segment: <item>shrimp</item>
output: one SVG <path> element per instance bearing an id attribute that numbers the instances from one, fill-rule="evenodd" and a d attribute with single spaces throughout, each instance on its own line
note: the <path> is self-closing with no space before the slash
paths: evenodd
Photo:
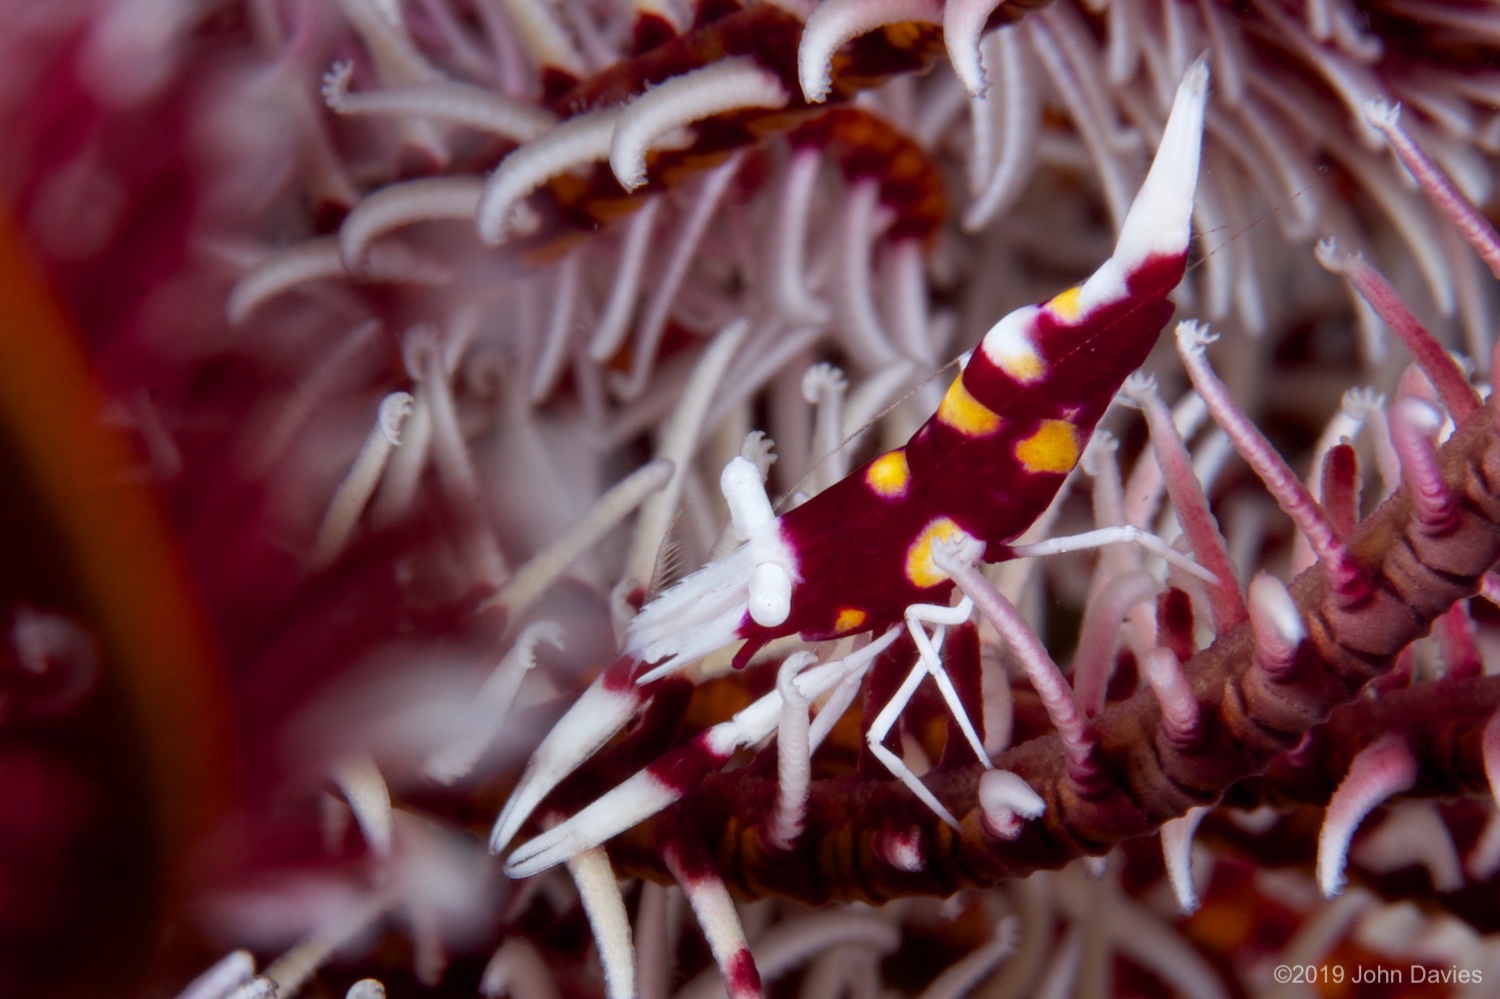
<path id="1" fill-rule="evenodd" d="M 628 627 L 622 651 L 545 737 L 495 824 L 489 846 L 500 853 L 550 791 L 636 716 L 665 678 L 713 652 L 742 642 L 734 661 L 741 666 L 771 640 L 796 634 L 810 643 L 870 634 L 873 641 L 842 659 L 810 668 L 811 653 L 788 659 L 776 689 L 512 853 L 506 867 L 513 876 L 532 875 L 602 842 L 671 804 L 701 775 L 772 732 L 789 704 L 803 706 L 862 675 L 906 626 L 921 658 L 912 676 L 871 725 L 866 740 L 877 756 L 945 821 L 957 825 L 899 760 L 880 745 L 920 678 L 932 674 L 980 761 L 989 761 L 937 657 L 944 628 L 969 619 L 970 600 L 949 607 L 955 580 L 940 566 L 943 546 L 967 543 L 991 563 L 1035 552 L 1012 544 L 1049 506 L 1125 379 L 1142 363 L 1174 311 L 1168 297 L 1185 275 L 1207 90 L 1208 67 L 1199 59 L 1181 82 L 1153 164 L 1127 215 L 1111 256 L 1083 283 L 1002 317 L 968 356 L 936 412 L 905 444 L 876 458 L 802 505 L 776 516 L 756 464 L 743 457 L 731 460 L 720 479 L 740 548 L 686 577 L 644 606 Z M 1105 541 L 1141 540 L 1122 532 Z"/>

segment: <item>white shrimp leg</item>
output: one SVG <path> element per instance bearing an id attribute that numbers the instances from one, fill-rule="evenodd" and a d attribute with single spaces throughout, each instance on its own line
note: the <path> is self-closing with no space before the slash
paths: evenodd
<path id="1" fill-rule="evenodd" d="M 973 603 L 965 596 L 957 606 L 923 604 L 908 606 L 904 617 L 919 652 L 919 663 L 934 680 L 961 730 L 979 760 L 988 768 L 989 764 L 988 755 L 943 665 L 935 646 L 940 643 L 946 626 L 958 625 L 969 619 L 973 609 Z M 923 622 L 940 626 L 935 631 L 936 643 L 931 640 L 922 626 Z"/>
<path id="2" fill-rule="evenodd" d="M 905 612 L 906 625 L 918 649 L 918 660 L 902 684 L 876 717 L 866 734 L 866 742 L 872 753 L 925 804 L 948 825 L 958 829 L 958 821 L 931 793 L 903 760 L 884 746 L 883 742 L 923 678 L 931 675 L 965 737 L 984 766 L 990 768 L 989 757 L 941 662 L 938 652 L 943 643 L 947 626 L 959 624 L 968 619 L 974 607 L 967 597 L 956 606 L 925 604 L 910 605 Z M 930 638 L 924 624 L 938 625 Z"/>
<path id="3" fill-rule="evenodd" d="M 781 694 L 774 689 L 726 721 L 705 730 L 691 742 L 671 752 L 623 782 L 572 817 L 517 848 L 506 861 L 506 873 L 515 878 L 529 877 L 601 844 L 681 799 L 703 776 L 723 765 L 736 751 L 765 739 L 776 729 L 783 702 Z M 841 660 L 804 670 L 792 681 L 803 698 L 810 701 L 821 697 L 847 678 L 864 671 L 875 658 L 893 643 L 900 631 L 894 627 L 874 642 Z"/>
<path id="4" fill-rule="evenodd" d="M 1011 552 L 1018 557 L 1039 557 L 1087 550 L 1114 544 L 1133 543 L 1202 581 L 1212 584 L 1220 583 L 1216 575 L 1191 558 L 1173 549 L 1159 536 L 1132 525 L 1114 525 L 1076 534 L 1011 547 Z"/>

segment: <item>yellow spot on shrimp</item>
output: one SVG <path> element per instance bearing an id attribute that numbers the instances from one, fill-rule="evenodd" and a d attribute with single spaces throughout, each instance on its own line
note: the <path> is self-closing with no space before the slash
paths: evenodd
<path id="1" fill-rule="evenodd" d="M 1035 433 L 1016 444 L 1014 452 L 1017 459 L 1028 472 L 1039 472 L 1064 473 L 1070 471 L 1078 461 L 1080 450 L 1076 427 L 1068 421 L 1045 419 Z"/>
<path id="2" fill-rule="evenodd" d="M 980 403 L 965 387 L 961 376 L 953 382 L 941 403 L 937 415 L 940 422 L 969 437 L 983 437 L 991 435 L 999 429 L 1001 422 L 1000 416 Z"/>
<path id="3" fill-rule="evenodd" d="M 936 586 L 951 578 L 935 564 L 933 553 L 934 544 L 964 535 L 962 528 L 948 517 L 940 517 L 930 521 L 907 550 L 905 573 L 907 578 L 913 585 L 923 588 Z"/>
<path id="4" fill-rule="evenodd" d="M 903 449 L 897 449 L 881 456 L 873 461 L 868 467 L 865 474 L 866 484 L 878 495 L 887 499 L 896 499 L 905 495 L 910 484 L 911 476 L 909 465 Z"/>
<path id="5" fill-rule="evenodd" d="M 1060 293 L 1048 302 L 1047 306 L 1051 312 L 1059 318 L 1070 323 L 1076 320 L 1081 312 L 1081 286 L 1075 286 L 1065 291 Z"/>
<path id="6" fill-rule="evenodd" d="M 834 624 L 834 634 L 843 634 L 855 631 L 863 624 L 867 616 L 864 611 L 856 608 L 842 608 L 838 614 Z"/>

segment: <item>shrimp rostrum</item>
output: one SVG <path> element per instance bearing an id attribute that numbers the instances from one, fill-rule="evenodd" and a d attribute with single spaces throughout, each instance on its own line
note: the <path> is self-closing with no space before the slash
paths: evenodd
<path id="1" fill-rule="evenodd" d="M 907 630 L 919 661 L 865 734 L 868 748 L 946 823 L 953 816 L 883 743 L 897 715 L 923 678 L 934 678 L 962 733 L 983 763 L 989 761 L 938 656 L 945 629 L 967 621 L 973 610 L 967 584 L 959 604 L 950 607 L 957 574 L 957 563 L 994 562 L 1033 552 L 1012 544 L 1049 506 L 1125 379 L 1142 363 L 1174 311 L 1168 297 L 1185 275 L 1208 77 L 1202 61 L 1192 66 L 1178 89 L 1155 160 L 1128 212 L 1111 256 L 1084 283 L 1002 317 L 968 356 L 936 412 L 905 445 L 881 455 L 800 506 L 776 516 L 755 463 L 738 457 L 725 468 L 721 482 L 742 547 L 686 577 L 645 605 L 628 627 L 623 649 L 542 741 L 493 829 L 491 849 L 504 850 L 548 793 L 626 725 L 652 697 L 665 677 L 739 641 L 738 665 L 774 639 L 795 634 L 812 643 L 869 634 L 870 642 L 837 660 L 821 663 L 808 651 L 783 662 L 776 687 L 728 721 L 711 727 L 574 815 L 517 848 L 506 861 L 509 874 L 525 877 L 577 856 L 669 806 L 705 774 L 780 728 L 784 741 L 800 715 L 804 752 L 811 752 L 871 664 Z M 831 696 L 807 734 L 808 703 Z M 794 835 L 798 824 L 792 815 L 778 835 Z"/>

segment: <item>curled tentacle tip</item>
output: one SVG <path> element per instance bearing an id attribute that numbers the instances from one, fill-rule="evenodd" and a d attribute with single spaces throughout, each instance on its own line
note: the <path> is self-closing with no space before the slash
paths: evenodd
<path id="1" fill-rule="evenodd" d="M 793 654 L 786 659 L 778 669 L 777 678 L 777 688 L 785 701 L 804 705 L 810 700 L 798 684 L 794 682 L 798 674 L 818 661 L 818 655 L 808 651 L 802 651 Z"/>
<path id="2" fill-rule="evenodd" d="M 985 542 L 959 530 L 954 534 L 947 537 L 937 538 L 932 547 L 934 562 L 938 568 L 951 575 L 954 570 L 972 566 L 979 558 L 985 547 Z"/>
<path id="3" fill-rule="evenodd" d="M 948 0 L 943 9 L 943 34 L 950 62 L 955 73 L 971 96 L 983 99 L 991 88 L 983 63 L 980 41 L 984 26 L 990 15 L 998 7 L 1001 0 Z"/>
<path id="4" fill-rule="evenodd" d="M 352 79 L 354 64 L 349 60 L 341 60 L 334 63 L 324 74 L 321 87 L 321 95 L 326 106 L 336 112 L 342 112 Z"/>
<path id="5" fill-rule="evenodd" d="M 769 469 L 777 460 L 774 441 L 764 431 L 756 430 L 747 434 L 741 445 L 739 456 L 753 464 L 759 472 L 760 477 L 763 482 Z"/>
<path id="6" fill-rule="evenodd" d="M 1106 430 L 1098 430 L 1085 447 L 1078 466 L 1090 477 L 1098 477 L 1114 459 L 1120 443 L 1114 434 Z"/>
<path id="7" fill-rule="evenodd" d="M 1185 320 L 1177 324 L 1175 335 L 1181 352 L 1194 357 L 1201 356 L 1207 346 L 1217 341 L 1220 335 L 1214 332 L 1205 324 L 1196 320 Z"/>
<path id="8" fill-rule="evenodd" d="M 525 236 L 533 234 L 540 228 L 541 220 L 536 211 L 524 203 L 518 201 L 499 208 L 486 209 L 482 206 L 477 214 L 479 239 L 488 247 L 497 247 L 503 245 L 513 236 Z"/>
<path id="9" fill-rule="evenodd" d="M 560 623 L 552 620 L 538 620 L 527 625 L 516 640 L 515 646 L 522 651 L 523 660 L 529 669 L 535 666 L 534 654 L 538 645 L 544 642 L 559 651 L 565 649 L 565 630 Z"/>
<path id="10" fill-rule="evenodd" d="M 401 351 L 403 365 L 409 377 L 416 381 L 423 381 L 427 375 L 429 362 L 436 360 L 440 362 L 442 354 L 440 333 L 433 323 L 418 323 L 408 329 L 402 338 Z"/>
<path id="11" fill-rule="evenodd" d="M 826 64 L 806 66 L 799 65 L 799 81 L 805 98 L 809 104 L 818 104 L 827 101 L 831 88 L 831 67 Z"/>
<path id="12" fill-rule="evenodd" d="M 473 218 L 481 241 L 490 246 L 502 244 L 514 235 L 530 235 L 540 227 L 539 215 L 525 203 L 525 199 L 551 179 L 574 169 L 587 168 L 612 156 L 622 112 L 619 107 L 609 107 L 578 115 L 544 131 L 541 135 L 517 147 L 499 163 L 486 180 Z"/>
<path id="13" fill-rule="evenodd" d="M 415 398 L 407 392 L 395 392 L 387 395 L 380 404 L 378 422 L 381 433 L 392 446 L 397 446 L 401 443 L 400 432 L 403 421 L 414 410 Z"/>
<path id="14" fill-rule="evenodd" d="M 634 192 L 646 183 L 646 169 L 643 149 L 637 154 L 629 151 L 618 157 L 612 155 L 610 159 L 611 169 L 620 185 L 627 193 Z"/>
<path id="15" fill-rule="evenodd" d="M 1331 273 L 1343 274 L 1349 260 L 1354 259 L 1349 255 L 1342 254 L 1339 250 L 1337 241 L 1335 237 L 1329 236 L 1319 240 L 1315 247 L 1315 257 L 1322 266 Z"/>
<path id="16" fill-rule="evenodd" d="M 1009 840 L 1018 837 L 1025 822 L 1040 818 L 1046 811 L 1046 801 L 1022 778 L 1013 772 L 1000 770 L 987 770 L 980 776 L 979 799 L 986 830 L 996 837 Z"/>
<path id="17" fill-rule="evenodd" d="M 663 81 L 626 105 L 610 138 L 608 161 L 619 183 L 627 191 L 633 191 L 646 183 L 647 155 L 654 150 L 686 148 L 696 139 L 695 123 L 718 114 L 752 108 L 783 108 L 791 99 L 777 75 L 761 68 L 750 57 L 732 57 Z"/>
<path id="18" fill-rule="evenodd" d="M 832 56 L 844 39 L 836 25 L 828 23 L 832 20 L 831 13 L 838 4 L 825 4 L 814 10 L 808 18 L 798 48 L 798 82 L 807 103 L 816 104 L 826 101 L 831 91 L 832 79 Z"/>
<path id="19" fill-rule="evenodd" d="M 804 374 L 801 385 L 803 397 L 810 404 L 818 403 L 826 392 L 844 392 L 847 388 L 847 379 L 840 368 L 828 362 L 821 362 L 810 366 Z"/>
<path id="20" fill-rule="evenodd" d="M 876 845 L 876 852 L 880 859 L 898 870 L 913 873 L 923 870 L 926 865 L 920 830 L 914 828 L 897 832 L 888 830 L 879 834 Z"/>
<path id="21" fill-rule="evenodd" d="M 867 0 L 828 0 L 815 8 L 807 18 L 798 49 L 798 82 L 808 103 L 823 103 L 832 91 L 833 56 L 845 43 L 886 24 L 904 21 L 934 24 L 942 22 L 944 16 L 940 0 L 889 0 L 883 3 L 871 3 Z"/>
<path id="22" fill-rule="evenodd" d="M 1341 409 L 1352 419 L 1363 421 L 1381 409 L 1385 402 L 1385 395 L 1374 388 L 1366 386 L 1352 388 L 1346 391 L 1341 399 Z"/>
<path id="23" fill-rule="evenodd" d="M 1366 101 L 1363 108 L 1366 119 L 1369 123 L 1377 128 L 1394 127 L 1399 120 L 1402 105 L 1398 102 L 1393 103 L 1382 97 L 1377 97 Z"/>
<path id="24" fill-rule="evenodd" d="M 1130 374 L 1123 384 L 1119 394 L 1124 400 L 1133 405 L 1139 405 L 1158 394 L 1157 380 L 1154 374 L 1142 371 L 1137 371 Z"/>

